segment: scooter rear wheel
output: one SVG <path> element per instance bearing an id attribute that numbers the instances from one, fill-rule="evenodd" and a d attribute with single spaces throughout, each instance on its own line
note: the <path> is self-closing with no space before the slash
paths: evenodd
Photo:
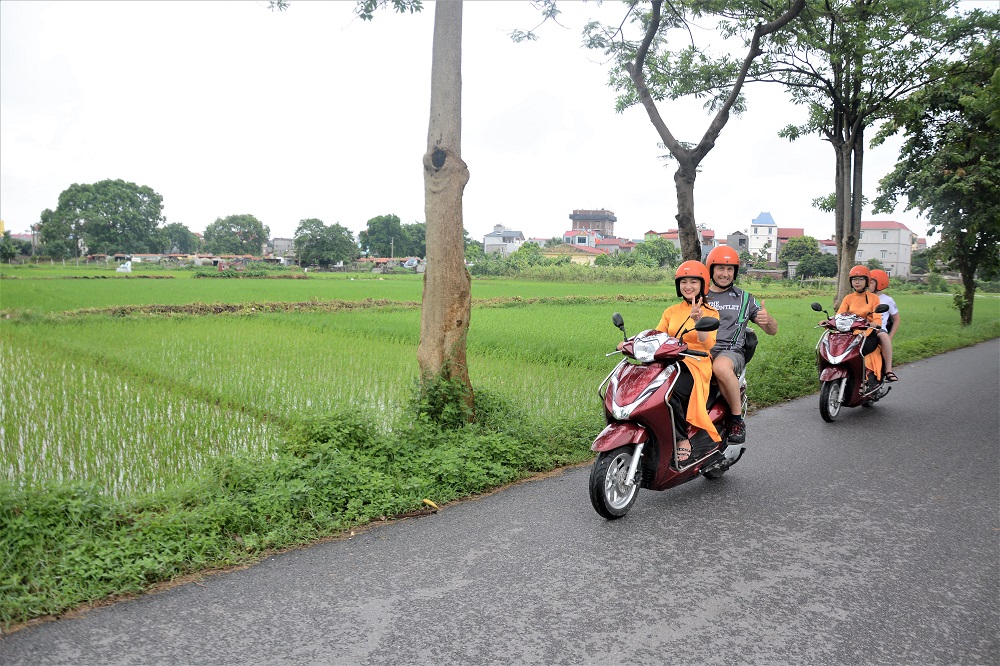
<path id="1" fill-rule="evenodd" d="M 590 499 L 595 510 L 606 519 L 613 520 L 625 516 L 636 500 L 639 488 L 638 484 L 627 485 L 627 476 L 633 457 L 635 446 L 627 445 L 615 449 L 611 451 L 601 452 L 592 467 L 589 484 Z"/>
<path id="2" fill-rule="evenodd" d="M 842 381 L 846 381 L 846 379 L 840 379 L 838 380 L 822 382 L 819 401 L 820 412 L 823 419 L 827 422 L 833 422 L 836 418 L 841 408 L 841 403 L 839 397 L 840 385 Z"/>

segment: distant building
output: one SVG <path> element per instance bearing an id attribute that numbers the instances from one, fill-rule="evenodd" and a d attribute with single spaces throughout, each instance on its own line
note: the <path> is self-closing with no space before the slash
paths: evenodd
<path id="1" fill-rule="evenodd" d="M 766 248 L 767 262 L 777 262 L 778 241 L 777 236 L 777 226 L 769 212 L 761 212 L 751 223 L 749 238 L 749 252 L 755 256 Z"/>
<path id="2" fill-rule="evenodd" d="M 862 221 L 856 257 L 857 262 L 863 264 L 872 259 L 879 260 L 888 274 L 899 277 L 909 277 L 911 270 L 913 249 L 918 243 L 918 237 L 902 223 L 891 221 L 876 222 L 872 221 Z"/>
<path id="3" fill-rule="evenodd" d="M 635 249 L 636 244 L 630 240 L 617 238 L 598 238 L 596 241 L 596 247 L 604 250 L 609 254 L 630 253 Z"/>
<path id="4" fill-rule="evenodd" d="M 554 247 L 542 250 L 542 255 L 547 258 L 560 258 L 569 256 L 571 263 L 593 265 L 597 256 L 606 255 L 607 251 L 599 248 L 582 245 L 573 245 L 565 243 Z"/>
<path id="5" fill-rule="evenodd" d="M 572 221 L 572 230 L 598 231 L 605 238 L 614 237 L 614 225 L 617 219 L 613 212 L 604 209 L 594 210 L 587 210 L 579 209 L 574 211 L 568 216 Z"/>
<path id="6" fill-rule="evenodd" d="M 836 257 L 837 253 L 837 249 L 836 240 L 833 238 L 829 239 L 821 240 L 818 241 L 820 251 L 823 253 L 830 254 Z"/>
<path id="7" fill-rule="evenodd" d="M 595 231 L 589 230 L 571 230 L 563 233 L 563 243 L 579 247 L 584 246 L 593 248 L 597 247 L 598 240 L 602 238 L 601 234 Z"/>
<path id="8" fill-rule="evenodd" d="M 484 236 L 484 253 L 498 253 L 502 256 L 508 256 L 519 249 L 526 240 L 522 232 L 510 230 L 502 225 L 498 224 L 494 226 L 494 231 Z"/>
<path id="9" fill-rule="evenodd" d="M 295 257 L 294 238 L 274 238 L 272 241 L 272 254 L 276 257 Z"/>
<path id="10" fill-rule="evenodd" d="M 708 254 L 717 244 L 714 230 L 702 227 L 697 230 L 701 247 L 701 257 L 703 261 Z M 679 232 L 676 228 L 665 232 L 648 231 L 644 235 L 644 239 L 648 241 L 656 237 L 660 237 L 674 244 L 676 248 L 680 249 L 681 245 L 679 236 Z"/>
<path id="11" fill-rule="evenodd" d="M 749 251 L 749 238 L 745 233 L 738 231 L 728 234 L 724 244 L 733 249 L 739 254 L 745 251 Z"/>

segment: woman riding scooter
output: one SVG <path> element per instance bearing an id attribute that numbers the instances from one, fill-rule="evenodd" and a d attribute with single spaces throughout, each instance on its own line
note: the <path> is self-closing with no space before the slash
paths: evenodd
<path id="1" fill-rule="evenodd" d="M 849 273 L 852 292 L 845 296 L 837 312 L 839 314 L 849 313 L 866 319 L 877 326 L 881 326 L 882 316 L 874 310 L 880 303 L 878 295 L 868 291 L 870 272 L 866 266 L 856 264 Z M 877 335 L 870 335 L 874 328 L 864 328 L 858 333 L 867 336 L 860 352 L 867 357 L 878 347 L 879 340 Z M 874 374 L 878 368 L 866 363 Z M 891 355 L 886 364 L 891 371 Z M 888 380 L 888 371 L 885 376 Z"/>
<path id="2" fill-rule="evenodd" d="M 709 353 L 716 341 L 716 332 L 694 331 L 694 324 L 704 316 L 718 317 L 718 312 L 706 304 L 705 299 L 709 286 L 708 269 L 701 262 L 690 260 L 682 263 L 675 272 L 675 283 L 678 297 L 683 298 L 682 302 L 668 308 L 664 311 L 656 330 L 678 337 L 693 350 Z M 686 422 L 706 431 L 715 442 L 720 442 L 721 438 L 707 411 L 706 405 L 712 373 L 711 356 L 703 357 L 685 357 L 680 365 L 682 372 L 676 383 L 670 402 L 677 414 L 685 414 Z M 674 419 L 678 461 L 682 463 L 691 457 L 692 451 L 684 420 Z M 691 329 L 681 337 L 681 333 L 687 329 Z"/>

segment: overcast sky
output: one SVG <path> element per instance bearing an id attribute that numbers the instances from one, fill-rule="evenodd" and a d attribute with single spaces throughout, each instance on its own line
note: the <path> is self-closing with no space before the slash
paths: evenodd
<path id="1" fill-rule="evenodd" d="M 385 10 L 368 23 L 354 17 L 355 3 L 293 0 L 287 12 L 269 12 L 266 1 L 188 2 L 51 2 L 2 0 L 0 10 L 0 216 L 13 233 L 24 233 L 70 184 L 120 179 L 151 187 L 162 196 L 167 223 L 179 222 L 198 232 L 220 217 L 251 213 L 269 227 L 272 237 L 291 237 L 301 219 L 315 218 L 359 232 L 371 217 L 396 213 L 403 223 L 424 222 L 422 163 L 428 128 L 433 2 L 420 14 L 399 16 Z M 562 25 L 543 25 L 537 42 L 513 44 L 508 31 L 536 26 L 540 16 L 528 2 L 465 2 L 463 52 L 463 156 L 472 174 L 464 196 L 464 221 L 471 238 L 479 240 L 499 223 L 533 237 L 562 236 L 573 209 L 611 209 L 617 216 L 616 234 L 629 239 L 677 227 L 673 166 L 660 158 L 659 138 L 642 108 L 617 113 L 601 54 L 581 48 L 581 28 L 589 17 L 619 24 L 624 13 L 621 3 L 560 2 Z M 833 217 L 813 209 L 810 201 L 833 191 L 834 154 L 829 144 L 813 136 L 790 143 L 775 134 L 785 124 L 802 122 L 805 109 L 790 104 L 779 87 L 752 86 L 747 114 L 731 119 L 706 160 L 695 186 L 695 218 L 722 235 L 748 228 L 752 219 L 766 210 L 780 227 L 799 227 L 819 239 L 833 236 Z M 698 103 L 661 104 L 661 114 L 680 141 L 698 142 L 711 119 Z M 873 200 L 878 179 L 896 163 L 899 140 L 865 153 L 865 195 Z M 862 219 L 896 220 L 925 237 L 926 220 L 900 207 L 893 215 L 873 216 L 867 208 Z"/>

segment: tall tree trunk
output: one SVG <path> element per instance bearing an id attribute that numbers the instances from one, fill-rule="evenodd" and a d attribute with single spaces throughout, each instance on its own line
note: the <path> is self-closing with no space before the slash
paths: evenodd
<path id="1" fill-rule="evenodd" d="M 840 303 L 846 294 L 851 291 L 849 275 L 851 268 L 857 264 L 856 256 L 860 238 L 863 200 L 862 194 L 863 140 L 863 132 L 858 122 L 857 126 L 847 125 L 848 131 L 845 139 L 837 147 L 837 158 L 836 223 L 835 227 L 838 255 L 838 283 L 836 304 Z"/>
<path id="2" fill-rule="evenodd" d="M 971 325 L 973 318 L 974 299 L 976 290 L 975 277 L 976 267 L 970 259 L 970 255 L 974 253 L 974 249 L 968 254 L 959 252 L 955 258 L 955 263 L 961 277 L 963 285 L 963 295 L 955 295 L 955 303 L 960 313 L 960 325 L 965 326 Z M 955 248 L 976 248 L 975 238 L 970 238 L 968 233 L 960 231 L 956 235 Z"/>
<path id="3" fill-rule="evenodd" d="M 431 88 L 431 104 L 427 148 L 423 158 L 425 189 L 426 243 L 427 257 L 421 316 L 421 332 L 418 350 L 418 361 L 422 383 L 457 380 L 466 388 L 465 402 L 472 412 L 473 396 L 467 368 L 466 343 L 471 311 L 471 278 L 464 262 L 464 246 L 462 197 L 470 172 L 461 157 L 461 51 L 463 3 L 459 0 L 435 3 Z"/>
<path id="4" fill-rule="evenodd" d="M 694 198 L 694 186 L 697 174 L 697 160 L 686 154 L 677 154 L 678 167 L 674 175 L 677 201 L 677 220 L 681 254 L 683 260 L 701 260 L 702 253 L 700 240 L 695 219 Z"/>

